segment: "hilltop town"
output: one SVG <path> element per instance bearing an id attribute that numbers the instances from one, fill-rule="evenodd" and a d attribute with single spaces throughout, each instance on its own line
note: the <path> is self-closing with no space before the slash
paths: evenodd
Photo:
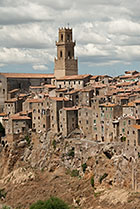
<path id="1" fill-rule="evenodd" d="M 4 177 L 15 169 L 19 171 L 23 167 L 44 169 L 45 167 L 49 172 L 54 172 L 56 168 L 64 167 L 72 169 L 77 169 L 81 176 L 85 174 L 86 168 L 89 179 L 94 174 L 95 184 L 102 183 L 99 179 L 104 176 L 102 180 L 106 178 L 107 185 L 118 185 L 122 187 L 126 186 L 139 192 L 140 186 L 139 182 L 140 176 L 139 160 L 140 154 L 140 72 L 136 71 L 125 71 L 124 75 L 113 77 L 106 75 L 92 75 L 88 74 L 78 75 L 78 59 L 75 58 L 74 49 L 76 43 L 73 39 L 72 34 L 72 29 L 68 28 L 59 28 L 58 41 L 56 42 L 57 50 L 57 56 L 54 60 L 55 64 L 54 70 L 54 74 L 9 73 L 0 73 L 0 121 L 5 130 L 5 136 L 1 136 L 0 141 L 0 152 L 1 160 L 0 167 L 4 169 L 0 170 L 1 177 Z M 25 174 L 25 179 L 30 175 L 29 180 L 34 179 L 34 175 L 30 171 L 26 176 L 24 171 L 21 182 Z M 8 179 L 12 179 L 15 174 L 12 173 L 10 177 L 9 176 L 3 181 L 8 183 Z M 19 179 L 20 172 L 17 176 Z"/>
<path id="2" fill-rule="evenodd" d="M 67 137 L 75 131 L 79 133 L 79 137 L 83 138 L 88 137 L 89 139 L 104 142 L 120 141 L 125 141 L 127 147 L 132 146 L 138 149 L 140 144 L 140 73 L 136 71 L 126 71 L 124 75 L 116 77 L 112 77 L 107 75 L 92 75 L 88 74 L 82 75 L 78 75 L 78 61 L 75 57 L 74 52 L 75 42 L 73 42 L 72 33 L 72 29 L 66 28 L 59 29 L 58 41 L 56 42 L 57 50 L 57 58 L 55 58 L 55 63 L 54 74 L 35 74 L 13 73 L 0 73 L 0 120 L 6 131 L 6 138 L 10 135 L 33 132 L 40 133 L 45 133 L 51 130 L 55 133 L 60 134 L 65 137 Z"/>

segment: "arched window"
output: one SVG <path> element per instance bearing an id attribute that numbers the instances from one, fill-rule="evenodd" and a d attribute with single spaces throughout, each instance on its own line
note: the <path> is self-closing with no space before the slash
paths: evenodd
<path id="1" fill-rule="evenodd" d="M 69 50 L 68 52 L 68 56 L 70 59 L 71 55 L 71 52 Z"/>
<path id="2" fill-rule="evenodd" d="M 67 40 L 70 41 L 70 35 L 68 33 L 67 37 Z"/>
<path id="3" fill-rule="evenodd" d="M 61 34 L 61 41 L 63 41 L 63 34 Z"/>
<path id="4" fill-rule="evenodd" d="M 60 56 L 62 59 L 63 54 L 61 50 L 60 52 Z"/>

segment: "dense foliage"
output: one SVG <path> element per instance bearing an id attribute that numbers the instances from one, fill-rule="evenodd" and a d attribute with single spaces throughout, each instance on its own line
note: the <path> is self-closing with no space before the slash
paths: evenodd
<path id="1" fill-rule="evenodd" d="M 52 197 L 46 201 L 42 201 L 40 200 L 30 206 L 30 209 L 70 209 L 70 208 L 64 201 L 60 199 L 55 197 Z"/>

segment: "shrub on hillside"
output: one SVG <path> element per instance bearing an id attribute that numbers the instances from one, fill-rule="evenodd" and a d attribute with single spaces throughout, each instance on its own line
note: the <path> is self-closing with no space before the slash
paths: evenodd
<path id="1" fill-rule="evenodd" d="M 30 206 L 30 209 L 70 209 L 70 207 L 62 200 L 56 197 L 52 197 L 46 201 L 42 201 L 40 200 Z"/>

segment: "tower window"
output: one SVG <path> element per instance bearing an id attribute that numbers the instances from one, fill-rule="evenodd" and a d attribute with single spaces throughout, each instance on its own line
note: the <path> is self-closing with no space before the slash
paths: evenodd
<path id="1" fill-rule="evenodd" d="M 61 34 L 61 41 L 63 41 L 63 34 Z"/>
<path id="2" fill-rule="evenodd" d="M 68 52 L 68 56 L 70 59 L 71 55 L 70 51 L 68 51 Z"/>
<path id="3" fill-rule="evenodd" d="M 61 50 L 60 52 L 60 56 L 62 59 L 62 55 L 63 55 Z"/>
<path id="4" fill-rule="evenodd" d="M 70 41 L 70 35 L 68 33 L 67 37 L 67 40 Z"/>

